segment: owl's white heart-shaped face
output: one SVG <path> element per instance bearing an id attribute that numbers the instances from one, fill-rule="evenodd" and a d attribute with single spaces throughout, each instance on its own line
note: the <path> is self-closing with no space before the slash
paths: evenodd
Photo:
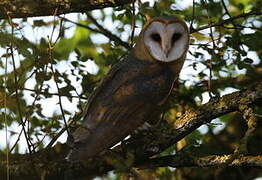
<path id="1" fill-rule="evenodd" d="M 167 23 L 159 21 L 153 21 L 151 24 L 150 23 L 144 33 L 144 43 L 149 52 L 153 58 L 159 61 L 164 62 L 171 62 L 181 58 L 187 51 L 189 44 L 189 34 L 188 29 L 185 23 L 180 21 L 176 22 Z"/>

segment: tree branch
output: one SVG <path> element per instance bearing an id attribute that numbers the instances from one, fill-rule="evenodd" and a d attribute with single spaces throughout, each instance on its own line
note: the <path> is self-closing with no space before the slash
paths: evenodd
<path id="1" fill-rule="evenodd" d="M 109 7 L 113 7 L 122 6 L 126 4 L 128 4 L 132 2 L 132 0 L 105 0 L 101 1 L 87 0 L 55 0 L 57 1 L 51 0 L 21 0 L 17 1 L 9 0 L 1 0 L 0 3 L 0 19 L 13 18 L 21 18 L 41 16 L 47 16 L 58 15 L 67 13 L 71 13 L 75 12 L 80 13 L 84 13 L 84 12 L 96 9 L 101 9 Z"/>
<path id="2" fill-rule="evenodd" d="M 109 38 L 111 40 L 116 41 L 114 42 L 118 43 L 123 46 L 127 49 L 130 49 L 130 45 L 127 43 L 123 41 L 118 37 L 110 32 L 110 31 L 106 29 L 95 20 L 91 15 L 87 13 L 87 16 L 90 21 L 91 19 L 92 24 L 93 22 L 95 26 L 100 30 L 102 34 Z"/>
<path id="3" fill-rule="evenodd" d="M 136 147 L 134 151 L 137 157 L 142 157 L 146 156 L 148 157 L 153 155 L 158 154 L 167 148 L 183 138 L 202 125 L 210 122 L 214 119 L 223 115 L 227 114 L 231 112 L 238 111 L 240 105 L 249 105 L 257 102 L 262 99 L 262 81 L 255 83 L 256 87 L 252 87 L 244 91 L 240 91 L 236 92 L 217 98 L 212 99 L 207 103 L 203 105 L 196 109 L 188 111 L 177 120 L 173 123 L 173 128 L 163 122 L 159 123 L 160 125 L 154 128 L 150 133 L 147 132 L 143 133 L 148 135 L 139 139 L 135 137 L 130 139 L 126 142 L 125 146 L 131 148 L 132 147 Z M 158 137 L 156 141 L 156 137 Z"/>
<path id="4" fill-rule="evenodd" d="M 20 90 L 34 92 L 36 94 L 46 95 L 55 96 L 59 96 L 59 94 L 58 93 L 54 93 L 46 92 L 38 90 L 26 88 L 19 86 L 21 87 L 17 87 L 18 90 Z M 83 96 L 71 95 L 60 93 L 60 97 L 61 96 L 72 98 L 74 98 L 86 100 L 89 98 Z M 2 90 L 6 87 L 0 85 L 0 89 Z M 11 86 L 7 86 L 7 88 L 14 88 Z M 12 95 L 14 93 L 10 92 L 12 93 L 8 93 Z"/>
<path id="5" fill-rule="evenodd" d="M 222 166 L 227 163 L 227 161 L 231 159 L 234 155 L 234 154 L 219 156 L 221 155 L 214 155 L 202 157 L 196 157 L 190 156 L 183 154 L 180 155 L 166 156 L 158 158 L 154 158 L 149 160 L 144 164 L 138 167 L 141 168 L 146 168 L 148 169 L 160 167 L 167 167 L 167 166 L 176 168 L 183 167 L 211 167 Z M 262 166 L 262 155 L 257 155 L 259 156 L 240 156 L 236 158 L 231 162 L 227 165 L 231 167 L 257 167 L 261 168 Z"/>
<path id="6" fill-rule="evenodd" d="M 102 34 L 108 38 L 112 41 L 114 41 L 114 42 L 119 44 L 127 49 L 130 49 L 131 48 L 129 44 L 128 43 L 123 41 L 117 36 L 113 34 L 109 31 L 102 27 L 102 25 L 98 24 L 95 19 L 91 16 L 87 14 L 88 18 L 96 25 L 98 29 L 90 27 L 90 26 L 75 22 L 72 21 L 66 18 L 62 17 L 59 17 L 62 19 L 69 22 L 74 24 L 80 27 L 82 27 L 94 32 Z"/>
<path id="7" fill-rule="evenodd" d="M 152 160 L 148 159 L 150 156 L 158 154 L 176 142 L 180 140 L 203 124 L 210 122 L 215 118 L 219 117 L 228 113 L 238 110 L 240 105 L 250 105 L 262 100 L 262 82 L 257 82 L 255 87 L 252 87 L 244 91 L 235 92 L 212 100 L 195 110 L 191 110 L 187 112 L 173 124 L 173 127 L 163 122 L 160 123 L 151 129 L 150 133 L 141 131 L 138 135 L 135 135 L 117 147 L 112 151 L 108 151 L 96 158 L 86 160 L 83 164 L 70 164 L 65 161 L 65 157 L 68 152 L 68 148 L 66 145 L 58 144 L 52 148 L 48 148 L 36 153 L 21 155 L 10 155 L 10 173 L 12 178 L 27 179 L 27 180 L 36 179 L 40 177 L 44 177 L 44 179 L 51 179 L 69 176 L 72 180 L 76 177 L 82 177 L 100 175 L 109 171 L 117 168 L 112 165 L 117 156 L 128 159 L 133 158 L 131 167 L 138 167 L 147 164 L 150 168 L 149 164 L 156 165 L 159 160 Z M 216 166 L 222 163 L 233 155 L 227 155 L 223 156 L 209 156 L 193 161 L 189 157 L 188 161 L 182 162 L 175 160 L 178 157 L 173 157 L 174 162 L 169 162 L 165 165 L 176 167 L 186 166 L 185 162 L 187 162 L 189 166 L 203 165 L 204 166 Z M 244 166 L 261 167 L 261 156 L 244 156 L 235 158 L 229 165 L 232 166 Z M 6 160 L 0 160 L 0 177 L 6 177 Z"/>
<path id="8" fill-rule="evenodd" d="M 198 32 L 199 31 L 210 28 L 211 27 L 223 26 L 224 24 L 228 24 L 233 22 L 233 21 L 237 19 L 244 18 L 251 16 L 258 15 L 256 16 L 262 15 L 262 12 L 260 11 L 249 11 L 251 12 L 241 14 L 236 16 L 231 17 L 227 19 L 213 23 L 208 25 L 202 26 L 196 29 L 192 28 L 190 29 L 190 33 Z"/>

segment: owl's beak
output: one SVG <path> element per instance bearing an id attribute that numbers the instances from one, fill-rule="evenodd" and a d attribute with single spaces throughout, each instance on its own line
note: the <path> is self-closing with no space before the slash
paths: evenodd
<path id="1" fill-rule="evenodd" d="M 163 39 L 162 44 L 162 48 L 166 58 L 168 58 L 170 50 L 171 50 L 171 44 L 169 40 L 167 39 Z"/>
<path id="2" fill-rule="evenodd" d="M 164 55 L 165 53 L 166 58 L 168 58 L 169 54 L 171 48 L 169 46 L 165 46 L 164 48 L 163 46 Z"/>

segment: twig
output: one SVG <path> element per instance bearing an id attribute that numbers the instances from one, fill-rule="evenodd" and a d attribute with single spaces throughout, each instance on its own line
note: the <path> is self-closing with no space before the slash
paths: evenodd
<path id="1" fill-rule="evenodd" d="M 50 40 L 48 44 L 49 44 L 48 50 L 49 52 L 49 57 L 51 64 L 51 70 L 53 74 L 54 78 L 54 81 L 56 85 L 58 94 L 59 104 L 60 110 L 63 118 L 64 124 L 66 128 L 66 130 L 69 136 L 69 133 L 67 124 L 63 108 L 62 103 L 61 97 L 60 94 L 60 89 L 57 81 L 58 79 L 58 77 L 57 77 L 53 67 L 52 60 L 53 62 L 52 53 L 52 46 Z"/>
<path id="2" fill-rule="evenodd" d="M 54 32 L 56 28 L 56 24 L 54 23 L 54 25 L 53 25 L 51 34 L 50 38 L 50 42 L 52 42 L 52 37 L 53 39 Z M 54 11 L 53 18 L 53 22 L 56 22 L 55 21 L 58 9 L 58 7 L 56 7 Z M 59 34 L 58 37 L 59 39 Z"/>
<path id="3" fill-rule="evenodd" d="M 12 147 L 12 149 L 11 147 L 9 152 L 11 153 L 14 149 L 19 141 L 23 131 L 23 129 L 21 129 L 19 134 L 16 140 L 16 141 Z"/>
<path id="4" fill-rule="evenodd" d="M 220 1 L 222 2 L 222 5 L 227 15 L 231 18 L 232 18 L 231 14 L 229 12 L 224 1 L 225 0 Z M 236 33 L 238 37 L 240 32 L 238 27 L 237 29 L 237 25 L 234 23 L 233 19 L 231 23 L 234 27 L 236 32 L 235 35 Z M 243 46 L 243 42 L 242 44 L 241 39 L 239 36 L 239 39 L 240 43 L 239 43 L 243 51 L 245 51 L 244 47 Z"/>
<path id="5" fill-rule="evenodd" d="M 5 125 L 4 123 L 5 129 L 5 136 L 6 136 L 5 138 L 7 151 L 6 156 L 6 161 L 7 161 L 6 166 L 7 172 L 6 171 L 7 178 L 5 179 L 9 180 L 10 178 L 9 173 L 10 175 L 9 168 L 9 146 L 8 135 L 7 131 L 8 132 L 7 115 L 7 96 L 6 92 L 7 82 L 7 71 L 8 57 L 6 57 L 5 66 L 5 71 L 4 84 L 5 88 L 4 93 L 4 119 Z M 8 48 L 6 51 L 6 54 L 8 54 Z"/>
<path id="6" fill-rule="evenodd" d="M 89 30 L 97 33 L 102 33 L 100 34 L 104 33 L 99 30 L 92 28 L 89 26 L 79 23 L 72 21 L 64 17 L 59 16 L 59 18 L 65 21 L 69 22 L 78 26 L 81 27 L 85 28 Z"/>
<path id="7" fill-rule="evenodd" d="M 51 140 L 47 145 L 46 148 L 51 148 L 52 146 L 62 134 L 66 131 L 68 131 L 68 126 L 69 128 L 74 121 L 73 117 L 72 119 L 69 119 L 67 126 L 66 126 L 59 131 Z"/>
<path id="8" fill-rule="evenodd" d="M 210 28 L 210 33 L 209 35 L 212 41 L 213 47 L 213 54 L 215 54 L 216 45 L 215 42 L 213 34 L 213 31 L 211 25 L 211 20 L 209 14 L 208 5 L 209 4 L 205 1 L 207 8 L 206 8 L 208 20 L 209 30 Z M 211 88 L 212 74 L 212 58 L 211 58 L 208 63 L 209 65 L 209 75 L 208 86 L 208 90 L 209 98 L 212 98 Z"/>
<path id="9" fill-rule="evenodd" d="M 86 16 L 87 14 L 87 16 L 94 24 L 100 31 L 100 32 L 111 40 L 112 40 L 118 43 L 127 49 L 130 49 L 131 48 L 128 43 L 125 42 L 120 39 L 120 38 L 113 34 L 109 31 L 107 30 L 96 21 L 92 16 L 87 13 Z"/>
<path id="10" fill-rule="evenodd" d="M 22 87 L 18 87 L 18 89 L 22 90 L 29 91 L 36 93 L 37 95 L 39 94 L 41 94 L 45 95 L 46 94 L 54 96 L 58 96 L 60 94 L 56 93 L 49 93 L 43 92 L 40 90 L 36 90 Z M 79 96 L 73 95 L 66 95 L 61 93 L 60 96 L 63 96 L 71 98 L 79 98 L 77 99 L 81 98 L 79 99 L 87 100 L 88 98 L 78 95 Z M 5 88 L 4 86 L 0 86 L 0 89 L 4 89 Z M 8 89 L 10 86 L 7 86 Z M 10 94 L 12 94 L 11 92 Z"/>
<path id="11" fill-rule="evenodd" d="M 262 28 L 249 26 L 245 26 L 238 24 L 235 25 L 238 27 L 228 27 L 223 25 L 223 28 L 230 29 L 236 29 L 241 30 L 239 29 L 244 29 L 249 28 L 247 29 L 252 29 L 260 31 L 262 31 Z"/>
<path id="12" fill-rule="evenodd" d="M 31 145 L 33 144 L 29 143 L 30 141 L 25 128 L 26 125 L 24 121 L 23 120 L 21 108 L 19 99 L 18 94 L 18 88 L 15 89 L 16 98 L 17 106 L 20 120 L 22 127 L 26 140 L 29 152 L 32 153 L 31 149 Z M 18 86 L 17 75 L 15 64 L 13 52 L 13 48 L 11 44 L 10 48 L 11 52 L 12 61 L 14 72 L 14 78 L 16 86 Z"/>
<path id="13" fill-rule="evenodd" d="M 60 18 L 59 32 L 59 33 L 54 43 L 53 42 L 54 46 L 58 41 L 62 35 L 63 30 L 62 32 L 63 26 L 63 21 L 65 20 L 61 19 Z"/>
<path id="14" fill-rule="evenodd" d="M 43 83 L 41 83 L 39 90 L 40 91 L 36 91 L 36 95 L 33 102 L 31 106 L 34 107 L 37 100 L 40 94 L 41 93 L 37 93 L 37 92 L 41 92 L 43 85 Z M 25 122 L 28 122 L 28 133 L 29 131 L 29 124 L 30 126 L 29 116 L 27 113 L 26 115 L 25 119 L 26 117 Z M 45 68 L 45 72 L 47 72 L 47 65 Z M 36 147 L 33 146 L 34 151 Z"/>
<path id="15" fill-rule="evenodd" d="M 227 15 L 231 18 L 232 18 L 232 17 L 228 10 L 224 1 L 225 0 L 220 1 L 222 2 L 222 5 Z"/>
<path id="16" fill-rule="evenodd" d="M 62 27 L 62 20 L 61 20 L 59 28 L 59 33 L 54 43 L 52 43 L 53 33 L 55 28 L 55 24 L 53 27 L 53 30 L 51 34 L 51 37 L 47 39 L 49 40 L 48 43 L 48 47 L 49 61 L 51 62 L 50 64 L 51 68 L 50 68 L 52 72 L 54 77 L 54 81 L 56 85 L 58 94 L 59 104 L 60 109 L 63 119 L 64 124 L 68 135 L 69 135 L 68 126 L 66 121 L 65 114 L 63 109 L 61 95 L 59 86 L 57 81 L 58 79 L 58 77 L 57 77 L 53 67 L 53 61 L 52 52 L 53 48 L 60 37 L 61 33 L 60 34 Z M 58 12 L 56 10 L 54 15 Z"/>
<path id="17" fill-rule="evenodd" d="M 14 75 L 15 86 L 16 86 L 15 90 L 17 106 L 20 120 L 24 134 L 24 135 L 26 139 L 27 144 L 29 152 L 32 153 L 31 148 L 31 146 L 33 146 L 30 140 L 30 138 L 27 133 L 25 127 L 26 125 L 24 121 L 23 120 L 21 108 L 19 99 L 18 94 L 18 88 L 17 73 L 15 63 L 14 57 L 13 44 L 13 40 L 10 45 L 11 56 L 12 60 Z M 12 27 L 11 30 L 12 28 L 12 36 L 14 32 L 14 29 L 11 19 L 9 19 L 9 22 Z"/>
<path id="18" fill-rule="evenodd" d="M 190 30 L 191 32 L 194 28 L 193 25 L 195 17 L 195 0 L 193 0 L 193 7 L 192 16 L 192 20 L 190 24 Z"/>
<path id="19" fill-rule="evenodd" d="M 127 49 L 131 48 L 130 47 L 129 44 L 123 41 L 118 37 L 114 35 L 108 31 L 106 30 L 108 32 L 105 32 L 101 30 L 96 29 L 86 25 L 72 21 L 64 17 L 59 16 L 61 19 L 76 25 L 80 27 L 82 27 L 94 32 L 102 34 L 107 37 L 111 40 L 116 42 L 121 45 Z"/>
<path id="20" fill-rule="evenodd" d="M 135 0 L 133 0 L 132 5 L 132 26 L 131 39 L 131 43 L 130 47 L 133 47 L 134 43 L 134 34 L 136 26 L 135 10 Z"/>
<path id="21" fill-rule="evenodd" d="M 199 31 L 212 27 L 221 26 L 225 24 L 232 23 L 232 21 L 240 18 L 244 18 L 249 16 L 258 15 L 262 15 L 262 12 L 253 11 L 249 11 L 251 12 L 241 14 L 227 19 L 225 20 L 219 21 L 215 23 L 211 23 L 210 25 L 206 25 L 198 28 L 196 29 L 191 29 L 190 33 L 198 32 Z"/>

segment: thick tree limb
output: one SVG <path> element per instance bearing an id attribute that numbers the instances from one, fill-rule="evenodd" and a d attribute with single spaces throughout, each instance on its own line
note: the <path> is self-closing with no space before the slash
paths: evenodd
<path id="1" fill-rule="evenodd" d="M 244 91 L 240 91 L 236 92 L 217 98 L 212 99 L 207 103 L 201 106 L 197 109 L 187 111 L 184 115 L 175 122 L 172 128 L 162 122 L 159 126 L 155 127 L 151 133 L 145 133 L 148 135 L 143 138 L 135 138 L 128 140 L 126 146 L 135 147 L 136 156 L 151 156 L 157 154 L 161 152 L 193 131 L 202 125 L 210 122 L 214 119 L 223 115 L 239 110 L 239 106 L 245 105 L 249 105 L 262 100 L 262 81 L 257 81 L 256 86 Z"/>
<path id="2" fill-rule="evenodd" d="M 232 158 L 234 154 L 218 156 L 220 155 L 214 155 L 202 157 L 194 157 L 183 154 L 183 155 L 164 156 L 164 157 L 150 159 L 144 164 L 139 167 L 142 168 L 146 168 L 148 169 L 160 167 L 167 167 L 167 166 L 176 168 L 183 167 L 207 167 L 222 166 L 226 164 L 227 166 L 236 167 L 257 167 L 262 168 L 262 157 L 261 155 L 255 156 L 240 156 L 236 158 L 231 162 L 227 165 L 227 161 Z"/>
<path id="3" fill-rule="evenodd" d="M 213 99 L 209 102 L 201 106 L 197 109 L 186 112 L 182 117 L 178 119 L 172 127 L 163 122 L 156 127 L 153 127 L 151 131 L 140 132 L 139 134 L 134 136 L 114 149 L 114 151 L 109 151 L 96 158 L 88 160 L 81 165 L 76 163 L 74 164 L 67 163 L 64 159 L 68 151 L 68 146 L 59 144 L 52 148 L 48 149 L 29 155 L 11 155 L 9 168 L 11 175 L 11 179 L 38 179 L 41 177 L 47 179 L 63 179 L 67 177 L 67 179 L 73 179 L 77 177 L 85 177 L 89 176 L 100 175 L 114 169 L 119 169 L 119 167 L 138 167 L 143 165 L 154 166 L 162 166 L 162 159 L 147 159 L 153 155 L 158 154 L 196 129 L 203 124 L 210 122 L 213 119 L 234 111 L 238 111 L 240 106 L 246 105 L 248 106 L 261 101 L 262 97 L 262 81 L 256 83 L 256 87 L 251 88 L 244 91 L 235 92 L 224 96 L 220 98 Z M 176 167 L 189 166 L 217 166 L 224 163 L 232 155 L 228 155 L 224 156 L 209 156 L 202 158 L 197 158 L 192 161 L 192 158 L 186 156 L 183 158 L 190 158 L 183 162 L 176 160 L 178 156 L 172 157 L 171 158 L 166 165 Z M 261 167 L 261 156 L 239 156 L 227 165 L 234 166 L 242 166 Z M 1 159 L 0 164 L 0 177 L 6 177 L 6 164 L 5 160 Z M 120 162 L 131 162 L 127 165 Z M 180 159 L 183 157 L 179 156 Z M 127 159 L 126 161 L 122 160 Z"/>
<path id="4" fill-rule="evenodd" d="M 55 0 L 57 1 L 51 0 L 0 0 L 0 19 L 7 18 L 21 18 L 41 16 L 48 16 L 57 15 L 76 12 L 81 13 L 92 10 L 97 9 L 102 9 L 107 7 L 111 7 L 122 6 L 132 2 L 132 0 L 105 0 L 101 1 L 91 0 Z"/>

